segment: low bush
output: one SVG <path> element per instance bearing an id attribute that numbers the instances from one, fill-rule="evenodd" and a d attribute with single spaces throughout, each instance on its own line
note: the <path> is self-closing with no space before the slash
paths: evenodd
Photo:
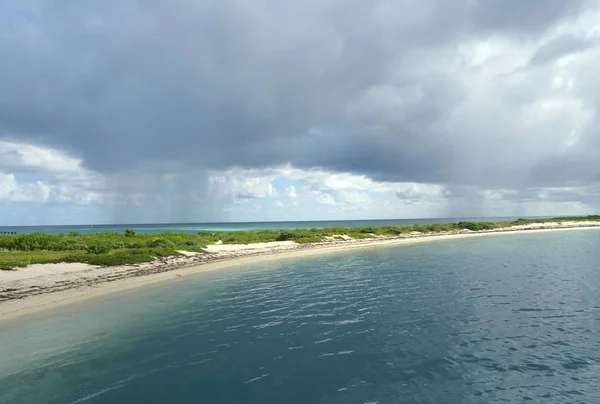
<path id="1" fill-rule="evenodd" d="M 108 253 L 111 249 L 110 245 L 105 243 L 95 243 L 87 246 L 85 250 L 89 253 L 98 255 L 99 254 L 104 254 Z"/>
<path id="2" fill-rule="evenodd" d="M 278 241 L 286 241 L 294 239 L 294 234 L 290 232 L 281 232 L 276 238 L 275 240 Z"/>
<path id="3" fill-rule="evenodd" d="M 154 238 L 147 243 L 148 247 L 155 248 L 171 248 L 175 246 L 174 242 L 166 238 L 158 237 L 159 238 Z"/>

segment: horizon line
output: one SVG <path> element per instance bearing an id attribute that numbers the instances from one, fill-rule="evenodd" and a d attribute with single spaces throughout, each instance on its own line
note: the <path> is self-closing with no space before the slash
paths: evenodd
<path id="1" fill-rule="evenodd" d="M 151 223 L 103 223 L 77 224 L 19 225 L 0 225 L 0 228 L 4 227 L 9 228 L 24 228 L 47 227 L 54 227 L 85 226 L 89 227 L 98 226 L 114 226 L 118 227 L 139 225 L 148 226 L 152 225 L 157 226 L 172 225 L 212 225 L 235 224 L 248 224 L 271 223 L 296 223 L 331 222 L 353 222 L 376 221 L 418 220 L 456 219 L 510 219 L 518 216 L 459 216 L 455 217 L 429 217 L 407 218 L 364 219 L 342 219 L 328 220 L 324 219 L 316 220 L 285 220 L 263 221 L 231 221 L 209 222 L 173 222 Z M 551 218 L 560 216 L 539 215 L 541 216 L 519 216 L 519 218 Z M 585 217 L 589 215 L 572 215 L 568 217 Z"/>

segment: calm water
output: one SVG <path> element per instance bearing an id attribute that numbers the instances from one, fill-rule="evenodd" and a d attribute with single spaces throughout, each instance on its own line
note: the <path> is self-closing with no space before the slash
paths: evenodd
<path id="1" fill-rule="evenodd" d="M 4 231 L 22 233 L 29 233 L 37 231 L 49 233 L 65 233 L 71 231 L 76 231 L 82 233 L 115 232 L 121 232 L 129 228 L 141 233 L 174 232 L 198 232 L 202 231 L 219 232 L 248 230 L 299 229 L 334 227 L 349 227 L 420 224 L 435 223 L 446 223 L 464 221 L 493 221 L 516 220 L 516 217 L 489 218 L 447 218 L 425 219 L 399 219 L 375 220 L 316 221 L 276 222 L 246 222 L 236 223 L 232 222 L 212 223 L 168 224 L 130 224 L 108 225 L 38 226 L 0 226 L 0 232 Z"/>
<path id="2" fill-rule="evenodd" d="M 373 249 L 306 259 L 286 260 L 176 280 L 106 300 L 59 310 L 51 316 L 0 325 L 0 403 L 85 403 L 89 404 L 150 403 L 321 403 L 450 403 L 600 403 L 600 231 L 591 230 L 487 237 Z"/>

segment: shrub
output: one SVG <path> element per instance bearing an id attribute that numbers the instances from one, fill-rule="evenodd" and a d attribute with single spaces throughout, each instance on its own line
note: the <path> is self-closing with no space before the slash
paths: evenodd
<path id="1" fill-rule="evenodd" d="M 398 235 L 402 233 L 402 229 L 399 228 L 394 226 L 386 226 L 382 228 L 382 232 L 386 234 L 394 235 Z"/>
<path id="2" fill-rule="evenodd" d="M 47 249 L 54 251 L 70 251 L 83 250 L 87 249 L 87 245 L 80 240 L 76 239 L 63 238 L 63 239 L 58 240 Z"/>
<path id="3" fill-rule="evenodd" d="M 373 238 L 373 235 L 372 235 L 368 233 L 363 233 L 360 232 L 356 233 L 348 233 L 349 236 L 355 239 L 366 239 Z"/>
<path id="4" fill-rule="evenodd" d="M 284 241 L 291 240 L 294 238 L 294 234 L 293 234 L 289 232 L 281 232 L 276 238 L 275 240 L 278 241 Z"/>
<path id="5" fill-rule="evenodd" d="M 148 242 L 148 247 L 155 248 L 165 248 L 174 247 L 174 243 L 172 241 L 165 238 L 154 238 Z"/>
<path id="6" fill-rule="evenodd" d="M 86 251 L 91 254 L 96 254 L 96 255 L 108 253 L 111 249 L 110 245 L 103 243 L 95 243 L 87 246 Z"/>
<path id="7" fill-rule="evenodd" d="M 125 236 L 128 237 L 134 237 L 136 233 L 135 232 L 133 229 L 126 229 L 125 232 Z"/>
<path id="8" fill-rule="evenodd" d="M 118 244 L 118 248 L 124 248 L 128 249 L 135 248 L 141 248 L 146 247 L 146 241 L 142 239 L 138 238 L 128 238 L 127 241 Z"/>
<path id="9" fill-rule="evenodd" d="M 472 231 L 476 231 L 481 230 L 481 228 L 479 223 L 469 222 L 460 222 L 459 221 L 458 226 L 460 229 L 467 229 Z"/>
<path id="10" fill-rule="evenodd" d="M 513 222 L 513 225 L 525 225 L 531 222 L 530 221 L 530 220 L 522 218 L 520 218 Z"/>
<path id="11" fill-rule="evenodd" d="M 427 233 L 428 231 L 427 227 L 425 225 L 417 224 L 412 226 L 412 230 L 411 231 L 423 233 Z"/>
<path id="12" fill-rule="evenodd" d="M 359 232 L 362 233 L 369 234 L 378 232 L 377 231 L 377 229 L 375 227 L 371 226 L 367 226 L 360 229 Z"/>

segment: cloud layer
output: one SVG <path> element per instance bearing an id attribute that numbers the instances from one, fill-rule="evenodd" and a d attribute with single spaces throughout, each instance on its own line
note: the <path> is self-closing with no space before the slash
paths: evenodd
<path id="1" fill-rule="evenodd" d="M 3 176 L 0 199 L 52 201 L 109 206 L 106 220 L 218 220 L 227 218 L 227 202 L 246 207 L 251 201 L 270 199 L 285 207 L 300 209 L 302 196 L 343 211 L 338 202 L 364 208 L 374 195 L 391 203 L 390 216 L 494 213 L 483 206 L 497 200 L 510 207 L 495 210 L 510 214 L 530 203 L 540 215 L 557 207 L 570 211 L 592 211 L 599 208 L 598 187 L 600 180 L 600 97 L 599 1 L 591 0 L 369 1 L 178 0 L 171 2 L 125 0 L 58 2 L 8 0 L 0 6 L 0 172 Z M 429 209 L 400 210 L 395 201 L 428 203 Z M 316 171 L 329 175 L 325 188 L 317 189 L 312 177 Z M 280 189 L 263 179 L 283 177 L 292 182 Z M 344 189 L 345 176 L 364 179 Z M 19 176 L 37 172 L 42 178 L 26 178 L 20 186 Z M 227 176 L 234 171 L 246 173 L 235 180 Z M 381 213 L 374 207 L 364 217 Z M 261 204 L 263 214 L 273 207 Z"/>

